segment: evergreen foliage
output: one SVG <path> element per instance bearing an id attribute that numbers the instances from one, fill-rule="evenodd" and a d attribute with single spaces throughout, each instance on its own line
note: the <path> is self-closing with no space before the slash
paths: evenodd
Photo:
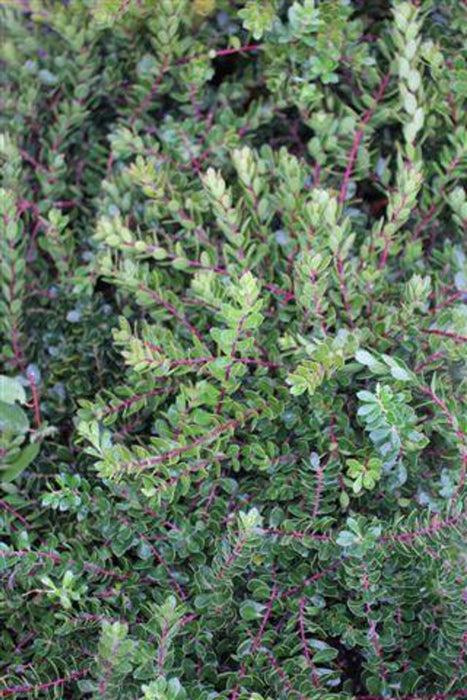
<path id="1" fill-rule="evenodd" d="M 466 222 L 466 123 L 465 4 L 456 0 L 391 1 L 302 0 L 26 0 L 2 3 L 0 158 L 2 165 L 0 210 L 0 697 L 99 698 L 103 700 L 314 700 L 455 699 L 466 696 L 465 557 L 463 504 L 467 458 L 465 391 L 467 266 L 463 244 Z"/>

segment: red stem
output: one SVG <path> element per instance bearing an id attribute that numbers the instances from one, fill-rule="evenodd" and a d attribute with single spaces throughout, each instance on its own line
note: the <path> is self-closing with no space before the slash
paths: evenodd
<path id="1" fill-rule="evenodd" d="M 11 514 L 18 520 L 26 527 L 28 523 L 22 515 L 6 502 L 2 499 L 0 499 L 0 507 L 7 511 Z"/>
<path id="2" fill-rule="evenodd" d="M 28 371 L 27 375 L 29 382 L 31 390 L 34 410 L 34 416 L 36 428 L 40 428 L 41 424 L 41 420 L 40 403 L 39 394 L 35 378 L 33 371 Z"/>
<path id="3" fill-rule="evenodd" d="M 459 343 L 467 343 L 467 336 L 461 335 L 451 331 L 447 331 L 439 329 L 420 329 L 420 332 L 427 334 L 443 337 L 449 338 Z"/>
<path id="4" fill-rule="evenodd" d="M 354 696 L 354 700 L 451 700 L 454 698 L 462 698 L 467 697 L 467 690 L 459 690 L 457 691 L 452 691 L 430 694 L 423 694 L 417 693 L 416 695 L 392 696 L 362 695 Z"/>
<path id="5" fill-rule="evenodd" d="M 85 675 L 89 672 L 89 668 L 86 668 L 79 671 L 73 672 L 67 677 L 59 678 L 52 681 L 36 684 L 38 685 L 23 685 L 13 686 L 1 689 L 0 690 L 0 697 L 8 697 L 14 695 L 22 695 L 46 691 L 58 687 L 66 685 L 76 679 Z"/>
<path id="6" fill-rule="evenodd" d="M 316 668 L 312 660 L 306 639 L 304 619 L 304 614 L 305 606 L 306 602 L 304 597 L 302 597 L 299 602 L 299 628 L 302 645 L 303 650 L 307 664 L 311 671 L 312 681 L 315 688 L 319 688 L 320 684 L 319 677 L 316 671 Z"/>
<path id="7" fill-rule="evenodd" d="M 226 369 L 228 370 L 231 365 L 237 363 L 248 365 L 255 365 L 265 367 L 272 369 L 277 369 L 281 367 L 281 364 L 248 357 L 242 357 L 236 358 L 231 355 L 222 357 L 210 356 L 174 359 L 170 361 L 169 368 L 174 369 L 178 367 L 193 366 L 211 364 L 220 359 L 227 359 L 230 361 L 230 365 Z M 152 350 L 156 352 L 160 352 L 160 348 L 148 342 L 145 344 Z M 160 361 L 161 365 L 165 362 L 165 358 Z M 151 360 L 152 364 L 158 362 Z"/>
<path id="8" fill-rule="evenodd" d="M 351 176 L 360 145 L 364 135 L 363 127 L 368 123 L 376 106 L 383 96 L 390 78 L 390 73 L 388 72 L 383 78 L 378 90 L 374 97 L 372 105 L 366 110 L 360 123 L 360 127 L 355 134 L 350 152 L 349 153 L 348 160 L 338 199 L 339 203 L 343 204 L 346 198 L 348 186 Z"/>
<path id="9" fill-rule="evenodd" d="M 224 432 L 238 427 L 240 423 L 238 419 L 233 419 L 218 426 L 207 433 L 201 436 L 188 445 L 184 445 L 155 456 L 140 460 L 136 460 L 122 465 L 124 469 L 136 468 L 143 469 L 154 466 L 168 460 L 173 459 L 200 446 L 213 439 Z M 248 410 L 246 414 L 251 414 L 253 410 Z"/>
<path id="10" fill-rule="evenodd" d="M 258 649 L 262 641 L 268 620 L 272 612 L 273 604 L 277 597 L 277 586 L 275 584 L 265 610 L 260 627 L 253 641 L 250 651 L 250 655 L 253 656 Z M 239 684 L 237 683 L 230 696 L 230 700 L 235 700 L 239 694 Z M 239 678 L 244 678 L 246 671 L 246 664 L 243 662 L 239 670 Z"/>

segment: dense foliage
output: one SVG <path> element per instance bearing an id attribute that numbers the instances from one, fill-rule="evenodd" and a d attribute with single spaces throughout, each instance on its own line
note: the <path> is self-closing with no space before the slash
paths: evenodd
<path id="1" fill-rule="evenodd" d="M 467 70 L 463 54 L 465 5 L 462 1 L 230 0 L 33 0 L 2 4 L 0 155 L 2 167 L 0 198 L 0 697 L 100 698 L 107 700 L 342 700 L 354 698 L 456 698 L 466 696 L 465 557 L 462 506 L 467 458 L 465 391 L 467 265 L 463 245 L 466 220 L 466 127 L 463 115 Z"/>

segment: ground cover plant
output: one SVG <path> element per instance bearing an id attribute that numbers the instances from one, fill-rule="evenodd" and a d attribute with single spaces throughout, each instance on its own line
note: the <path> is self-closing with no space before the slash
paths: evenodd
<path id="1" fill-rule="evenodd" d="M 466 460 L 465 368 L 467 268 L 463 242 L 467 217 L 465 100 L 467 71 L 463 55 L 465 4 L 457 0 L 406 2 L 323 0 L 71 0 L 63 2 L 2 2 L 0 156 L 3 177 L 0 192 L 0 697 L 97 698 L 109 700 L 239 700 L 452 699 L 466 696 L 465 560 L 463 506 Z"/>

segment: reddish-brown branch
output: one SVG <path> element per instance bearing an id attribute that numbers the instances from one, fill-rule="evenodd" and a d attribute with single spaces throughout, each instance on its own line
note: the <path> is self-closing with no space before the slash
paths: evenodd
<path id="1" fill-rule="evenodd" d="M 27 374 L 31 390 L 32 395 L 32 399 L 34 411 L 34 416 L 35 424 L 36 428 L 40 428 L 41 424 L 41 419 L 40 402 L 39 393 L 34 373 L 33 371 L 29 370 Z"/>
<path id="2" fill-rule="evenodd" d="M 277 587 L 275 583 L 271 595 L 271 596 L 268 602 L 258 631 L 252 643 L 250 654 L 252 657 L 256 652 L 261 644 L 265 632 L 266 626 L 271 615 L 274 602 L 277 597 Z M 231 692 L 230 700 L 236 700 L 239 694 L 240 688 L 239 682 Z M 239 678 L 242 679 L 246 673 L 246 664 L 243 662 L 239 670 Z"/>
<path id="3" fill-rule="evenodd" d="M 147 536 L 140 532 L 136 532 L 136 534 L 147 546 L 156 560 L 165 570 L 172 584 L 175 588 L 182 600 L 186 600 L 187 597 L 185 592 L 176 579 L 171 569 L 163 557 L 158 551 L 154 545 L 152 544 Z M 122 517 L 120 520 L 131 529 L 131 523 L 127 519 Z"/>
<path id="4" fill-rule="evenodd" d="M 233 550 L 230 554 L 221 568 L 220 568 L 215 577 L 218 580 L 222 580 L 225 574 L 240 555 L 247 542 L 248 538 L 244 535 L 238 539 Z"/>
<path id="5" fill-rule="evenodd" d="M 350 152 L 349 152 L 347 164 L 342 183 L 338 199 L 339 203 L 343 204 L 346 198 L 349 183 L 357 156 L 360 145 L 364 135 L 364 131 L 363 127 L 369 122 L 375 108 L 383 96 L 388 84 L 390 77 L 389 71 L 383 78 L 381 83 L 373 99 L 373 102 L 364 114 L 359 127 L 355 134 Z"/>
<path id="6" fill-rule="evenodd" d="M 218 426 L 187 445 L 181 446 L 155 456 L 140 460 L 135 460 L 121 465 L 123 469 L 137 468 L 142 470 L 170 460 L 180 456 L 200 446 L 209 442 L 221 434 L 230 430 L 233 430 L 240 425 L 240 421 L 236 419 L 232 419 Z M 246 412 L 247 415 L 251 415 L 253 411 L 251 410 Z"/>
<path id="7" fill-rule="evenodd" d="M 313 663 L 306 638 L 305 629 L 305 609 L 306 601 L 304 597 L 302 597 L 299 602 L 299 629 L 303 652 L 308 666 L 311 672 L 312 681 L 315 688 L 320 688 L 320 681 L 314 663 Z"/>
<path id="8" fill-rule="evenodd" d="M 160 387 L 140 394 L 137 394 L 127 399 L 123 400 L 117 404 L 106 407 L 102 412 L 98 412 L 99 417 L 103 417 L 108 415 L 112 415 L 122 410 L 124 410 L 130 407 L 136 403 L 144 399 L 150 398 L 154 396 L 168 393 L 169 389 Z"/>
<path id="9" fill-rule="evenodd" d="M 467 697 L 467 690 L 460 690 L 456 691 L 450 690 L 452 691 L 429 694 L 423 694 L 419 693 L 409 695 L 389 696 L 367 695 L 362 695 L 354 696 L 354 700 L 452 700 L 455 698 L 462 698 Z"/>
<path id="10" fill-rule="evenodd" d="M 154 81 L 150 91 L 144 98 L 140 105 L 135 109 L 131 118 L 130 119 L 130 124 L 134 124 L 136 120 L 145 109 L 147 109 L 157 94 L 160 86 L 162 82 L 164 76 L 168 69 L 168 57 L 166 56 L 163 61 L 162 65 Z"/>
<path id="11" fill-rule="evenodd" d="M 230 48 L 215 50 L 213 54 L 199 54 L 187 57 L 180 59 L 176 62 L 176 65 L 185 65 L 190 62 L 197 60 L 205 59 L 207 57 L 211 57 L 215 58 L 225 56 L 229 56 L 263 49 L 263 45 L 259 44 L 253 44 L 251 45 L 243 45 L 239 47 L 235 48 Z"/>
<path id="12" fill-rule="evenodd" d="M 55 564 L 59 564 L 65 561 L 62 556 L 54 552 L 23 550 L 0 550 L 0 558 L 6 558 L 13 557 L 26 558 L 32 555 L 41 561 L 41 559 L 51 561 Z M 86 561 L 83 565 L 83 569 L 91 573 L 101 574 L 102 576 L 111 577 L 121 581 L 129 579 L 129 574 L 124 574 L 120 571 L 104 568 L 98 565 Z M 73 559 L 68 559 L 67 562 L 70 566 L 79 563 Z"/>
<path id="13" fill-rule="evenodd" d="M 261 534 L 273 536 L 277 536 L 286 538 L 289 537 L 295 539 L 306 539 L 308 538 L 317 541 L 329 542 L 333 539 L 330 535 L 307 532 L 294 531 L 288 532 L 281 530 L 277 528 L 267 528 L 265 529 L 261 529 Z"/>
<path id="14" fill-rule="evenodd" d="M 445 402 L 429 387 L 424 385 L 420 387 L 421 392 L 429 397 L 441 410 L 445 416 L 451 428 L 455 430 L 456 434 L 459 439 L 463 439 L 465 436 L 463 431 L 459 430 L 457 426 L 457 420 L 455 416 L 449 410 Z"/>
<path id="15" fill-rule="evenodd" d="M 291 597 L 302 590 L 307 586 L 323 578 L 340 567 L 342 563 L 342 559 L 339 559 L 334 562 L 328 567 L 304 580 L 301 584 L 290 589 L 284 593 L 283 593 L 281 597 L 287 598 Z"/>
<path id="16" fill-rule="evenodd" d="M 420 329 L 420 333 L 421 332 L 428 335 L 434 335 L 451 339 L 458 343 L 467 343 L 467 336 L 462 335 L 451 331 L 447 331 L 439 329 Z"/>
<path id="17" fill-rule="evenodd" d="M 47 691 L 69 684 L 75 679 L 83 677 L 89 672 L 89 668 L 85 668 L 78 671 L 72 672 L 66 677 L 58 678 L 52 681 L 41 683 L 34 685 L 18 685 L 0 689 L 0 697 L 9 697 L 15 695 L 23 695 Z"/>
<path id="18" fill-rule="evenodd" d="M 231 356 L 222 356 L 218 357 L 214 356 L 208 356 L 189 358 L 182 358 L 171 360 L 169 362 L 169 369 L 175 369 L 179 367 L 196 367 L 204 365 L 208 365 L 223 359 L 229 360 L 229 366 L 236 363 L 238 364 L 253 365 L 264 367 L 271 369 L 277 369 L 281 367 L 280 363 L 276 363 L 249 357 L 235 357 Z M 160 352 L 160 348 L 148 342 L 144 344 L 156 352 Z M 166 359 L 165 358 L 159 361 L 146 358 L 153 364 L 158 364 L 162 365 L 166 363 Z"/>
<path id="19" fill-rule="evenodd" d="M 321 497 L 324 486 L 324 464 L 323 466 L 320 460 L 318 466 L 316 470 L 316 486 L 313 499 L 313 506 L 312 517 L 317 518 L 319 514 L 320 507 L 321 501 Z"/>
<path id="20" fill-rule="evenodd" d="M 343 261 L 339 253 L 337 253 L 336 268 L 339 281 L 340 291 L 345 310 L 346 310 L 350 326 L 354 329 L 354 324 L 352 316 L 352 312 L 349 301 L 348 296 L 348 290 L 344 272 L 344 266 Z"/>
<path id="21" fill-rule="evenodd" d="M 138 107 L 134 111 L 129 123 L 133 124 L 143 111 L 148 108 L 158 92 L 164 76 L 168 72 L 174 67 L 185 65 L 196 60 L 203 60 L 207 58 L 214 58 L 249 52 L 262 49 L 262 45 L 258 44 L 240 46 L 237 48 L 229 48 L 217 50 L 212 54 L 208 53 L 195 55 L 182 58 L 170 65 L 167 55 L 165 58 L 153 83 L 150 92 L 144 98 Z"/>
<path id="22" fill-rule="evenodd" d="M 26 527 L 27 527 L 28 523 L 26 519 L 16 510 L 6 502 L 2 499 L 0 499 L 0 508 L 2 508 L 8 512 L 12 515 L 20 522 Z"/>
<path id="23" fill-rule="evenodd" d="M 383 543 L 392 541 L 401 542 L 406 542 L 420 537 L 424 537 L 433 535 L 444 529 L 449 529 L 455 526 L 462 521 L 463 516 L 459 516 L 457 517 L 450 518 L 443 520 L 439 520 L 434 517 L 432 524 L 426 527 L 415 530 L 414 531 L 398 533 L 393 533 L 381 537 L 379 541 Z"/>
<path id="24" fill-rule="evenodd" d="M 444 352 L 438 352 L 430 355 L 421 363 L 415 367 L 414 372 L 418 373 L 427 366 L 440 359 L 444 358 L 445 354 Z"/>
<path id="25" fill-rule="evenodd" d="M 183 325 L 202 343 L 204 342 L 202 335 L 172 304 L 164 299 L 154 291 L 141 284 L 140 286 L 140 290 L 147 294 L 154 302 L 164 308 L 178 321 Z"/>

